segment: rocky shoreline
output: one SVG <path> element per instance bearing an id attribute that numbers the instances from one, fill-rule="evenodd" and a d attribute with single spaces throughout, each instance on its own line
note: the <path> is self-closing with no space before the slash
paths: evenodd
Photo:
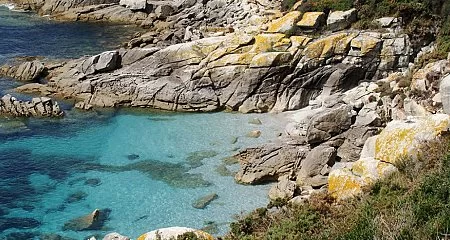
<path id="1" fill-rule="evenodd" d="M 432 135 L 427 141 L 441 140 L 440 136 L 448 130 L 448 119 L 441 115 L 443 101 L 445 111 L 448 100 L 446 84 L 450 70 L 450 59 L 437 61 L 419 68 L 418 58 L 433 50 L 432 42 L 413 40 L 402 30 L 402 18 L 387 17 L 374 20 L 379 28 L 372 30 L 357 30 L 349 27 L 359 18 L 356 10 L 329 12 L 301 12 L 301 1 L 289 11 L 281 12 L 279 1 L 253 1 L 221 0 L 203 1 L 187 0 L 183 1 L 93 0 L 77 3 L 67 0 L 14 2 L 21 9 L 37 11 L 41 15 L 49 14 L 56 19 L 74 21 L 101 21 L 133 23 L 150 29 L 147 33 L 135 37 L 123 48 L 73 60 L 57 65 L 48 65 L 39 61 L 25 62 L 15 66 L 5 66 L 0 69 L 0 75 L 33 82 L 15 89 L 22 92 L 75 100 L 77 108 L 88 110 L 97 107 L 140 107 L 174 111 L 205 112 L 228 110 L 245 113 L 288 112 L 283 114 L 291 120 L 281 137 L 272 143 L 243 150 L 233 157 L 239 160 L 241 167 L 235 178 L 238 183 L 249 184 L 275 182 L 268 195 L 273 202 L 282 199 L 298 205 L 307 202 L 311 194 L 327 192 L 336 199 L 343 200 L 360 194 L 365 187 L 396 170 L 395 164 L 384 158 L 382 153 L 393 149 L 376 147 L 390 129 L 404 129 L 417 128 L 419 133 Z M 7 106 L 3 112 L 18 116 L 41 115 L 60 116 L 58 105 L 35 114 L 30 110 L 17 110 L 15 99 L 9 98 L 11 103 Z M 444 127 L 437 129 L 429 129 L 422 126 L 422 121 Z M 47 78 L 47 84 L 40 84 L 36 79 Z M 150 233 L 138 239 L 153 239 Z M 40 98 L 43 106 L 50 101 L 46 98 Z M 36 112 L 40 103 L 33 101 Z M 397 139 L 394 145 L 405 140 Z M 413 134 L 412 139 L 420 138 Z"/>

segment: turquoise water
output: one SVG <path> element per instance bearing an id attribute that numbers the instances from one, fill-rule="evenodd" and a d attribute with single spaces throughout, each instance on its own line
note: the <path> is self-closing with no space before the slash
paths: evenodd
<path id="1" fill-rule="evenodd" d="M 21 131 L 1 135 L 0 152 L 1 209 L 9 213 L 1 218 L 29 218 L 39 221 L 39 227 L 20 231 L 39 233 L 54 233 L 79 239 L 94 234 L 103 234 L 113 230 L 135 238 L 146 231 L 169 226 L 183 226 L 202 228 L 210 221 L 219 225 L 219 233 L 223 233 L 235 214 L 266 205 L 268 186 L 246 186 L 235 184 L 232 176 L 222 176 L 215 171 L 222 163 L 222 159 L 233 154 L 242 147 L 260 143 L 276 137 L 278 127 L 270 117 L 262 117 L 263 125 L 253 125 L 246 123 L 256 115 L 247 115 L 223 113 L 205 114 L 176 114 L 116 112 L 112 113 L 88 113 L 70 112 L 64 120 L 33 120 L 26 122 Z M 81 232 L 62 231 L 62 226 L 69 220 L 91 212 L 97 208 L 111 210 L 110 218 L 105 225 L 105 230 Z M 220 197 L 204 209 L 196 209 L 191 206 L 197 198 L 216 192 Z M 264 130 L 260 139 L 244 137 L 248 132 L 255 129 Z M 188 159 L 199 155 L 207 153 L 201 163 L 192 165 Z M 68 198 L 73 193 L 83 193 L 84 197 L 80 200 Z M 4 235 L 17 232 L 17 228 L 4 229 Z M 95 185 L 86 184 L 87 179 L 95 179 Z M 232 171 L 237 169 L 237 165 L 227 166 Z M 238 141 L 233 143 L 236 136 Z"/>
<path id="2" fill-rule="evenodd" d="M 71 105 L 63 105 L 67 115 L 62 119 L 0 119 L 0 239 L 42 239 L 43 234 L 57 234 L 75 239 L 82 239 L 94 235 L 102 235 L 114 231 L 136 238 L 141 234 L 161 227 L 182 226 L 197 228 L 216 226 L 214 234 L 223 234 L 234 216 L 267 204 L 267 193 L 269 186 L 245 186 L 236 184 L 231 173 L 237 171 L 238 164 L 224 166 L 223 160 L 245 147 L 262 143 L 276 138 L 284 122 L 276 116 L 266 115 L 221 113 L 205 114 L 190 114 L 121 110 L 108 110 L 84 112 L 70 109 Z M 37 48 L 19 44 L 13 52 L 7 49 L 10 43 L 0 42 L 0 55 L 7 61 L 11 56 L 40 55 L 48 58 L 71 57 L 90 53 L 93 48 L 108 50 L 101 42 L 105 39 L 86 36 L 90 41 L 85 44 L 73 40 L 69 50 L 66 44 L 55 43 L 49 49 L 47 32 L 60 27 L 62 23 L 49 22 L 28 14 L 7 12 L 5 8 L 0 8 L 0 37 L 7 33 L 9 39 L 14 39 L 9 29 L 19 28 L 16 33 L 20 35 L 28 24 L 45 25 L 46 32 L 37 31 L 34 44 Z M 102 209 L 109 214 L 103 226 L 98 230 L 76 231 L 64 229 L 64 224 L 70 220 L 90 213 L 95 209 Z M 94 25 L 69 24 L 60 29 L 61 35 L 77 36 L 79 31 L 98 27 Z M 204 209 L 197 209 L 192 206 L 196 199 L 215 192 L 219 197 Z M 0 78 L 0 92 L 10 92 L 17 82 Z M 261 138 L 249 138 L 245 135 L 252 130 L 262 130 Z M 247 122 L 256 117 L 262 119 L 263 125 L 252 125 Z M 117 41 L 109 41 L 113 46 Z M 76 49 L 71 56 L 71 48 Z M 110 36 L 105 32 L 101 36 Z"/>

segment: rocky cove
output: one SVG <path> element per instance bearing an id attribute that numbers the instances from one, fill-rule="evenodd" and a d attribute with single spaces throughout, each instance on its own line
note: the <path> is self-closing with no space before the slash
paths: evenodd
<path id="1" fill-rule="evenodd" d="M 387 16 L 372 20 L 377 27 L 372 29 L 357 29 L 351 27 L 360 17 L 356 8 L 342 11 L 304 11 L 308 1 L 300 1 L 282 12 L 280 1 L 235 1 L 231 0 L 193 1 L 48 1 L 14 2 L 18 8 L 34 11 L 61 20 L 122 22 L 136 24 L 149 30 L 145 33 L 138 34 L 121 48 L 58 63 L 36 60 L 7 64 L 0 69 L 0 74 L 27 82 L 15 91 L 42 96 L 28 103 L 22 103 L 7 95 L 2 98 L 2 114 L 15 116 L 62 115 L 48 97 L 75 101 L 75 108 L 90 111 L 100 108 L 147 108 L 183 112 L 238 111 L 242 113 L 259 113 L 258 118 L 276 113 L 281 120 L 270 139 L 257 138 L 259 145 L 247 146 L 233 155 L 240 166 L 234 178 L 239 183 L 253 185 L 273 183 L 268 192 L 271 201 L 283 200 L 295 204 L 305 204 L 313 194 L 326 193 L 339 202 L 357 196 L 377 181 L 397 171 L 397 163 L 406 156 L 415 157 L 423 152 L 423 142 L 445 141 L 449 123 L 448 110 L 448 84 L 449 60 L 445 59 L 423 64 L 420 59 L 433 51 L 436 46 L 432 38 L 407 35 L 402 17 Z M 143 171 L 149 169 L 148 175 L 159 167 L 142 163 L 120 166 L 88 165 L 97 171 L 114 172 Z M 214 202 L 218 196 L 210 193 L 198 198 L 198 209 Z M 247 138 L 264 136 L 267 132 L 252 128 Z M 157 239 L 158 231 L 142 235 L 139 239 Z M 169 238 L 190 230 L 174 228 Z M 97 213 L 87 214 L 88 222 L 94 223 Z M 41 104 L 51 103 L 52 108 L 39 111 Z M 435 34 L 437 30 L 430 27 L 428 34 Z M 267 122 L 279 120 L 262 119 L 263 127 Z M 179 171 L 174 165 L 169 171 L 175 173 Z M 202 152 L 206 155 L 200 161 L 210 158 L 208 152 Z M 201 232 L 196 232 L 197 236 L 210 237 Z M 250 120 L 256 124 L 261 120 Z"/>

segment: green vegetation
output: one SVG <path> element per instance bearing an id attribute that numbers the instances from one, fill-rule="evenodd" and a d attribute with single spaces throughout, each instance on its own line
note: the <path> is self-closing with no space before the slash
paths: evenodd
<path id="1" fill-rule="evenodd" d="M 404 22 L 406 31 L 413 41 L 419 41 L 424 39 L 432 41 L 436 40 L 438 46 L 435 52 L 428 58 L 441 58 L 446 57 L 448 52 L 450 52 L 450 1 L 444 0 L 360 0 L 356 1 L 352 0 L 307 0 L 301 6 L 299 10 L 303 12 L 310 11 L 322 11 L 327 13 L 331 11 L 342 10 L 347 10 L 353 7 L 357 9 L 359 20 L 354 26 L 363 29 L 368 29 L 378 27 L 373 22 L 374 19 L 382 17 L 391 16 L 401 17 Z M 282 0 L 282 8 L 286 10 L 291 8 L 298 1 L 294 0 Z M 440 26 L 440 30 L 436 37 L 436 29 Z"/>
<path id="2" fill-rule="evenodd" d="M 432 239 L 445 239 L 444 234 L 450 234 L 450 155 L 446 158 L 441 156 L 448 154 L 448 143 L 442 143 L 441 146 L 429 146 L 430 150 L 424 158 L 419 161 L 403 161 L 398 167 L 400 171 L 389 178 L 376 184 L 369 193 L 359 199 L 355 199 L 343 204 L 337 204 L 325 194 L 314 196 L 310 203 L 300 206 L 286 205 L 275 210 L 259 209 L 231 224 L 231 232 L 224 238 L 229 240 L 242 239 L 249 240 L 258 239 L 279 240 L 284 239 L 289 240 L 302 239 L 306 240 L 321 239 L 361 240 L 368 239 L 415 239 L 419 240 Z"/>

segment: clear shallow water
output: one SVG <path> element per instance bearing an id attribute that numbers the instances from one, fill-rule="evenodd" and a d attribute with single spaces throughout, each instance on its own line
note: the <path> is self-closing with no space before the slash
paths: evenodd
<path id="1" fill-rule="evenodd" d="M 202 228 L 210 221 L 218 225 L 220 235 L 225 232 L 234 215 L 265 205 L 268 201 L 266 196 L 269 186 L 244 186 L 235 184 L 233 176 L 223 176 L 217 172 L 218 167 L 224 170 L 222 159 L 232 155 L 244 147 L 265 142 L 276 137 L 282 123 L 276 116 L 248 115 L 224 113 L 204 114 L 180 114 L 143 111 L 139 112 L 124 111 L 78 112 L 65 105 L 67 116 L 62 119 L 0 119 L 0 239 L 40 239 L 41 234 L 54 233 L 80 240 L 92 235 L 103 235 L 113 230 L 137 239 L 140 234 L 162 227 L 179 226 Z M 48 58 L 63 58 L 91 54 L 110 49 L 120 41 L 113 35 L 114 31 L 129 31 L 120 27 L 104 26 L 75 23 L 58 23 L 47 21 L 30 14 L 10 12 L 0 6 L 0 62 L 19 56 L 39 55 Z M 110 210 L 109 219 L 102 230 L 76 232 L 62 229 L 65 222 L 91 212 L 97 208 Z M 191 206 L 197 198 L 216 192 L 220 197 L 204 209 L 196 209 Z M 6 79 L 0 79 L 0 90 L 3 95 L 19 84 Z M 262 130 L 262 136 L 257 139 L 244 137 L 248 132 L 256 129 Z M 247 121 L 258 116 L 264 125 L 251 125 Z M 228 171 L 237 171 L 238 165 L 227 166 Z"/>
<path id="2" fill-rule="evenodd" d="M 221 176 L 215 171 L 222 163 L 222 159 L 235 153 L 238 148 L 260 143 L 276 137 L 278 126 L 270 117 L 262 117 L 263 125 L 253 125 L 246 123 L 256 115 L 247 115 L 223 113 L 205 114 L 141 114 L 121 112 L 115 113 L 86 113 L 70 112 L 64 120 L 28 120 L 20 132 L 1 134 L 0 142 L 0 208 L 9 214 L 0 217 L 5 219 L 15 217 L 36 219 L 40 225 L 35 228 L 20 231 L 40 233 L 54 233 L 80 239 L 92 234 L 102 234 L 114 230 L 135 238 L 147 231 L 157 228 L 171 226 L 183 226 L 202 228 L 210 221 L 217 223 L 222 234 L 235 214 L 266 205 L 268 186 L 245 186 L 235 184 L 232 176 Z M 95 209 L 111 209 L 110 220 L 106 222 L 106 231 L 92 231 L 84 232 L 62 231 L 63 224 L 71 219 L 91 212 Z M 191 206 L 196 199 L 215 192 L 220 196 L 205 209 L 196 209 Z M 258 139 L 245 137 L 248 131 L 261 128 L 264 134 Z M 203 160 L 193 167 L 188 160 L 191 155 Z M 17 228 L 4 229 L 3 235 L 18 232 Z M 76 192 L 85 196 L 80 200 L 69 197 Z M 95 185 L 86 184 L 87 179 L 95 179 Z M 197 157 L 206 153 L 207 158 Z M 236 170 L 235 166 L 229 166 L 230 170 Z M 239 140 L 233 144 L 235 136 Z"/>

